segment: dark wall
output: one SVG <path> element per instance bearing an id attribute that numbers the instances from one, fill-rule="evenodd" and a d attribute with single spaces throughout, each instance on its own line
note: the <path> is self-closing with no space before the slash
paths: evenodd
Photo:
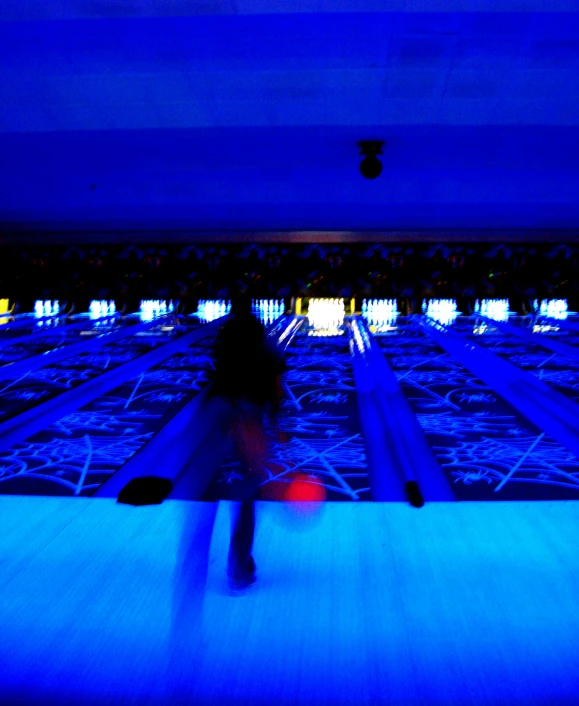
<path id="1" fill-rule="evenodd" d="M 41 246 L 18 247 L 8 244 L 0 247 L 0 296 L 19 301 L 22 310 L 37 298 L 57 298 L 62 301 L 75 301 L 78 312 L 93 298 L 110 298 L 132 304 L 143 298 L 177 298 L 191 308 L 197 298 L 227 298 L 235 285 L 245 287 L 256 297 L 323 296 L 392 297 L 416 302 L 423 297 L 452 297 L 456 298 L 509 297 L 516 302 L 536 298 L 557 297 L 568 298 L 572 307 L 579 293 L 576 275 L 579 262 L 579 245 L 555 244 L 404 244 L 355 243 L 351 244 L 278 244 L 171 245 Z"/>

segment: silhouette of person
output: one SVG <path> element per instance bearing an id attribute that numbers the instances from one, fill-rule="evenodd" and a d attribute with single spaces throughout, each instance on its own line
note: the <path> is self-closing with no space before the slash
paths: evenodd
<path id="1" fill-rule="evenodd" d="M 264 467 L 267 460 L 268 444 L 264 424 L 265 414 L 270 413 L 273 420 L 279 404 L 280 376 L 285 369 L 283 358 L 274 345 L 268 343 L 264 327 L 251 312 L 251 300 L 246 294 L 232 297 L 231 313 L 222 328 L 216 340 L 214 351 L 215 368 L 212 393 L 225 399 L 230 408 L 228 432 L 233 439 L 236 452 L 241 462 L 241 472 L 243 479 L 235 485 L 235 503 L 232 510 L 231 534 L 227 568 L 229 582 L 232 589 L 244 589 L 256 581 L 256 568 L 252 553 L 255 528 L 255 516 L 254 497 L 260 481 L 264 476 Z"/>

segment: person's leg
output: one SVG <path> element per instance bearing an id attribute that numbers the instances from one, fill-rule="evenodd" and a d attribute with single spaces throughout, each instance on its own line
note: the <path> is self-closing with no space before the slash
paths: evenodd
<path id="1" fill-rule="evenodd" d="M 234 435 L 238 452 L 244 468 L 245 479 L 240 485 L 237 498 L 240 502 L 232 507 L 231 536 L 228 560 L 228 572 L 230 583 L 235 589 L 255 583 L 255 563 L 252 556 L 252 552 L 255 529 L 255 511 L 254 496 L 267 456 L 267 442 L 263 425 L 263 412 L 249 405 L 243 405 L 234 425 Z"/>
<path id="2" fill-rule="evenodd" d="M 248 499 L 234 506 L 232 515 L 231 534 L 228 562 L 228 573 L 231 584 L 251 585 L 255 580 L 255 565 L 252 555 L 252 551 L 255 527 L 255 508 L 253 499 Z"/>

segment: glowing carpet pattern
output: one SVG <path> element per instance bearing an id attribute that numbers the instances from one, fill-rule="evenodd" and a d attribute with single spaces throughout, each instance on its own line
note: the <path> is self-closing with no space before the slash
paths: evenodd
<path id="1" fill-rule="evenodd" d="M 514 500 L 579 498 L 579 461 L 556 441 L 536 427 L 491 389 L 441 349 L 417 326 L 402 320 L 396 334 L 379 337 L 380 345 L 425 433 L 429 443 L 459 500 Z"/>
<path id="2" fill-rule="evenodd" d="M 78 329 L 68 330 L 66 328 L 53 332 L 47 331 L 45 335 L 34 338 L 28 341 L 24 341 L 9 343 L 0 349 L 0 366 L 7 365 L 42 353 L 86 340 Z"/>
<path id="3" fill-rule="evenodd" d="M 101 346 L 92 351 L 72 356 L 57 363 L 19 375 L 14 378 L 0 381 L 0 423 L 38 404 L 53 398 L 58 395 L 142 355 L 172 340 L 185 330 L 160 335 L 140 336 L 131 335 Z"/>
<path id="4" fill-rule="evenodd" d="M 14 338 L 18 338 L 23 335 L 26 335 L 34 330 L 32 326 L 28 325 L 18 325 L 0 315 L 0 343 L 5 344 Z"/>
<path id="5" fill-rule="evenodd" d="M 50 427 L 0 454 L 0 493 L 39 495 L 90 495 L 181 410 L 208 383 L 208 372 L 212 364 L 208 353 L 213 337 L 209 336 L 96 399 L 75 412 L 67 415 Z M 164 341 L 160 338 L 145 339 L 144 345 L 157 345 Z"/>
<path id="6" fill-rule="evenodd" d="M 21 319 L 11 321 L 0 317 L 0 345 L 9 345 L 10 339 L 19 338 L 40 331 L 44 331 L 47 335 L 51 334 L 51 329 L 67 325 L 67 317 L 58 317 L 45 321 L 39 322 L 32 314 Z"/>
<path id="7" fill-rule="evenodd" d="M 260 497 L 271 499 L 282 499 L 289 483 L 300 473 L 310 477 L 313 484 L 323 483 L 328 500 L 370 500 L 370 492 L 364 443 L 361 435 L 352 365 L 346 336 L 319 338 L 298 334 L 286 351 L 286 360 L 289 370 L 284 376 L 285 398 L 277 423 L 279 430 L 288 436 L 288 442 L 280 442 L 270 427 L 270 449 L 265 478 L 260 487 Z M 236 497 L 236 487 L 243 479 L 240 461 L 231 453 L 218 471 L 206 494 L 206 499 Z"/>
<path id="8" fill-rule="evenodd" d="M 579 351 L 579 331 L 572 330 L 561 327 L 556 331 L 543 332 L 539 335 L 548 338 L 555 338 L 559 341 L 574 347 Z M 577 317 L 575 316 L 571 319 L 577 324 Z M 536 338 L 540 338 L 538 334 Z"/>
<path id="9" fill-rule="evenodd" d="M 452 328 L 476 344 L 488 349 L 519 368 L 532 374 L 553 388 L 579 403 L 579 361 L 554 352 L 540 345 L 540 340 L 538 336 L 536 344 L 488 325 L 483 334 L 473 334 L 476 318 L 466 317 L 460 317 Z M 560 332 L 548 334 L 554 337 Z M 569 341 L 564 336 L 565 342 Z"/>
<path id="10" fill-rule="evenodd" d="M 85 315 L 79 318 L 59 319 L 44 323 L 40 322 L 30 325 L 23 322 L 22 326 L 17 326 L 13 329 L 4 331 L 0 328 L 0 368 L 5 365 L 21 361 L 46 352 L 86 341 L 92 336 L 116 332 L 122 329 L 129 329 L 134 325 L 141 322 L 138 316 L 117 317 L 97 320 L 90 320 Z"/>

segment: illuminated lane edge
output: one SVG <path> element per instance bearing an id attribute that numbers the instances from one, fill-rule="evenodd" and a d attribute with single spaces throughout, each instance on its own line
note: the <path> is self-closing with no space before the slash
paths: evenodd
<path id="1" fill-rule="evenodd" d="M 484 500 L 575 499 L 579 497 L 579 458 L 568 449 L 573 442 L 577 446 L 577 432 L 555 416 L 563 410 L 552 398 L 561 398 L 566 407 L 572 403 L 543 386 L 534 384 L 534 378 L 443 327 L 422 319 L 416 324 L 416 316 L 410 321 L 404 322 L 396 345 L 387 344 L 384 349 L 440 463 L 447 474 L 459 499 Z M 549 435 L 552 428 L 558 433 L 557 441 Z"/>
<path id="2" fill-rule="evenodd" d="M 534 333 L 528 330 L 507 322 L 493 320 L 483 315 L 478 314 L 476 315 L 489 322 L 489 324 L 501 330 L 536 344 L 565 356 L 579 360 L 579 348 L 560 341 L 554 340 L 548 336 L 541 333 Z"/>
<path id="3" fill-rule="evenodd" d="M 561 330 L 579 333 L 579 321 L 577 315 L 575 314 L 572 320 L 567 319 L 563 320 L 556 319 L 539 315 L 534 316 L 536 322 L 539 326 L 544 323 L 551 327 L 556 327 Z"/>
<path id="4" fill-rule="evenodd" d="M 133 325 L 123 330 L 123 337 L 97 337 L 99 343 L 93 347 L 88 339 L 89 350 L 82 350 L 75 355 L 71 355 L 71 347 L 66 347 L 67 355 L 62 359 L 51 363 L 52 358 L 48 356 L 40 358 L 46 365 L 36 369 L 32 366 L 21 374 L 8 379 L 0 380 L 0 436 L 6 432 L 8 422 L 19 423 L 15 418 L 34 407 L 44 404 L 54 397 L 96 378 L 169 342 L 186 334 L 188 328 L 181 326 L 163 327 L 163 321 L 146 324 L 144 329 L 137 325 Z M 14 370 L 14 366 L 9 366 L 10 371 Z"/>
<path id="5" fill-rule="evenodd" d="M 118 367 L 124 363 L 134 360 L 177 337 L 168 335 L 158 336 L 129 335 L 116 341 L 108 342 L 94 350 L 67 357 L 62 361 L 34 370 L 29 371 L 14 379 L 0 381 L 0 422 L 4 422 L 27 410 L 60 394 L 74 388 Z"/>
<path id="6" fill-rule="evenodd" d="M 379 374 L 373 359 L 371 341 L 363 320 L 359 316 L 347 318 L 350 350 L 352 355 L 354 375 L 357 392 L 358 407 L 366 452 L 372 499 L 381 502 L 402 502 L 406 500 L 403 484 L 403 473 L 399 472 L 399 460 L 388 439 L 388 431 L 384 425 L 376 391 Z"/>
<path id="7" fill-rule="evenodd" d="M 199 340 L 206 335 L 214 333 L 218 323 L 201 327 L 174 340 L 167 342 L 140 356 L 104 373 L 98 377 L 80 385 L 24 412 L 0 425 L 0 451 L 4 451 L 14 444 L 25 439 L 53 423 L 65 414 L 73 411 L 92 400 L 96 396 L 100 395 L 167 358 Z"/>
<path id="8" fill-rule="evenodd" d="M 67 331 L 63 330 L 59 333 L 53 333 L 50 331 L 45 331 L 42 336 L 36 338 L 32 337 L 28 343 L 26 340 L 5 346 L 4 348 L 0 349 L 0 371 L 7 370 L 9 366 L 17 365 L 25 360 L 33 360 L 36 356 L 45 354 L 49 351 L 53 351 L 60 348 L 89 340 L 81 337 L 81 331 Z"/>
<path id="9" fill-rule="evenodd" d="M 61 327 L 45 330 L 38 337 L 33 334 L 26 336 L 21 341 L 11 342 L 0 349 L 0 371 L 11 365 L 17 365 L 26 360 L 30 361 L 40 355 L 51 355 L 52 351 L 87 341 L 100 335 L 109 334 L 130 326 L 123 323 L 119 325 L 104 326 L 100 324 L 93 325 L 90 321 L 83 326 L 70 328 Z"/>
<path id="10" fill-rule="evenodd" d="M 358 420 L 356 394 L 352 361 L 345 336 L 320 338 L 308 336 L 306 331 L 295 334 L 304 321 L 303 317 L 296 317 L 286 329 L 288 339 L 290 330 L 294 335 L 286 350 L 286 359 L 289 369 L 284 375 L 284 386 L 286 394 L 278 420 L 280 430 L 291 435 L 289 443 L 279 443 L 269 428 L 270 451 L 266 480 L 261 483 L 260 496 L 265 499 L 283 499 L 285 489 L 298 472 L 312 477 L 312 483 L 323 483 L 329 500 L 370 500 L 370 490 L 365 449 Z M 225 499 L 236 495 L 236 484 L 241 480 L 240 461 L 230 453 L 214 475 L 204 496 L 204 500 Z M 278 339 L 283 346 L 286 337 L 281 332 Z"/>
<path id="11" fill-rule="evenodd" d="M 498 328 L 489 327 L 485 333 L 481 334 L 473 333 L 475 317 L 463 317 L 453 326 L 454 330 L 472 342 L 481 346 L 499 356 L 518 368 L 531 374 L 553 389 L 579 404 L 579 360 L 556 353 L 547 348 L 535 337 L 531 340 L 523 338 Z"/>
<path id="12" fill-rule="evenodd" d="M 113 341 L 132 335 L 137 335 L 141 332 L 154 328 L 164 321 L 164 316 L 156 321 L 136 324 L 113 331 L 91 336 L 88 340 L 84 340 L 41 353 L 0 368 L 0 381 L 17 377 L 22 374 L 56 363 L 74 355 L 90 351 Z"/>
<path id="13" fill-rule="evenodd" d="M 418 482 L 425 500 L 448 501 L 457 500 L 447 480 L 427 442 L 425 435 L 375 337 L 369 332 L 364 317 L 353 316 L 348 319 L 351 333 L 351 346 L 354 357 L 354 366 L 359 397 L 361 418 L 367 427 L 365 438 L 368 453 L 373 495 L 376 500 L 405 500 L 404 487 L 410 481 Z"/>
<path id="14" fill-rule="evenodd" d="M 55 326 L 36 328 L 32 331 L 17 337 L 0 337 L 0 349 L 7 347 L 11 345 L 16 345 L 47 336 L 56 335 L 93 327 L 108 321 L 112 324 L 118 324 L 121 320 L 120 314 L 107 316 L 98 318 L 90 318 L 90 316 L 85 316 L 83 321 L 76 321 L 70 317 L 71 320 Z M 60 318 L 68 318 L 66 317 L 57 317 Z"/>
<path id="15" fill-rule="evenodd" d="M 208 369 L 212 365 L 206 351 L 213 339 L 217 327 L 209 325 L 193 332 L 156 351 L 157 360 L 153 361 L 150 354 L 146 355 L 150 366 L 127 381 L 128 368 L 124 376 L 126 381 L 101 396 L 94 398 L 83 407 L 54 419 L 50 427 L 40 431 L 0 453 L 0 493 L 67 495 L 91 495 L 134 454 L 139 450 L 208 383 Z M 159 354 L 166 353 L 160 361 Z M 57 412 L 63 411 L 60 405 Z"/>
<path id="16" fill-rule="evenodd" d="M 4 312 L 0 314 L 0 336 L 10 331 L 19 330 L 23 328 L 30 328 L 35 329 L 38 323 L 42 323 L 49 324 L 54 321 L 71 316 L 76 316 L 80 315 L 62 313 L 39 316 L 34 312 L 29 312 L 17 314 Z"/>
<path id="17" fill-rule="evenodd" d="M 300 328 L 304 325 L 307 320 L 305 316 L 281 316 L 274 324 L 268 328 L 267 333 L 268 337 L 272 339 L 278 347 L 285 351 Z"/>
<path id="18" fill-rule="evenodd" d="M 208 410 L 201 402 L 199 392 L 207 383 L 207 371 L 211 364 L 207 351 L 222 321 L 216 321 L 165 345 L 160 350 L 144 355 L 139 368 L 143 369 L 145 360 L 149 361 L 149 368 L 109 394 L 93 399 L 81 410 L 56 421 L 52 429 L 58 436 L 47 442 L 41 437 L 34 446 L 18 445 L 19 461 L 35 459 L 52 451 L 57 461 L 43 465 L 44 475 L 38 466 L 30 474 L 44 487 L 39 491 L 44 494 L 52 476 L 59 471 L 65 473 L 59 479 L 57 492 L 51 488 L 50 494 L 95 494 L 101 497 L 115 497 L 130 478 L 145 472 L 175 479 L 185 469 L 198 445 L 207 440 L 207 435 L 213 432 L 211 425 L 218 424 L 218 415 L 207 414 Z M 279 331 L 294 332 L 302 321 L 282 318 L 272 328 Z M 134 406 L 145 405 L 148 409 L 135 412 Z M 192 482 L 187 482 L 187 491 L 192 492 Z M 204 486 L 194 489 L 198 497 Z M 135 362 L 130 364 L 133 373 L 137 370 Z M 66 468 L 67 456 L 73 459 Z M 75 475 L 80 467 L 80 480 Z M 161 357 L 162 362 L 152 367 Z M 57 415 L 63 409 L 59 404 Z M 199 479 L 194 479 L 199 487 Z"/>

